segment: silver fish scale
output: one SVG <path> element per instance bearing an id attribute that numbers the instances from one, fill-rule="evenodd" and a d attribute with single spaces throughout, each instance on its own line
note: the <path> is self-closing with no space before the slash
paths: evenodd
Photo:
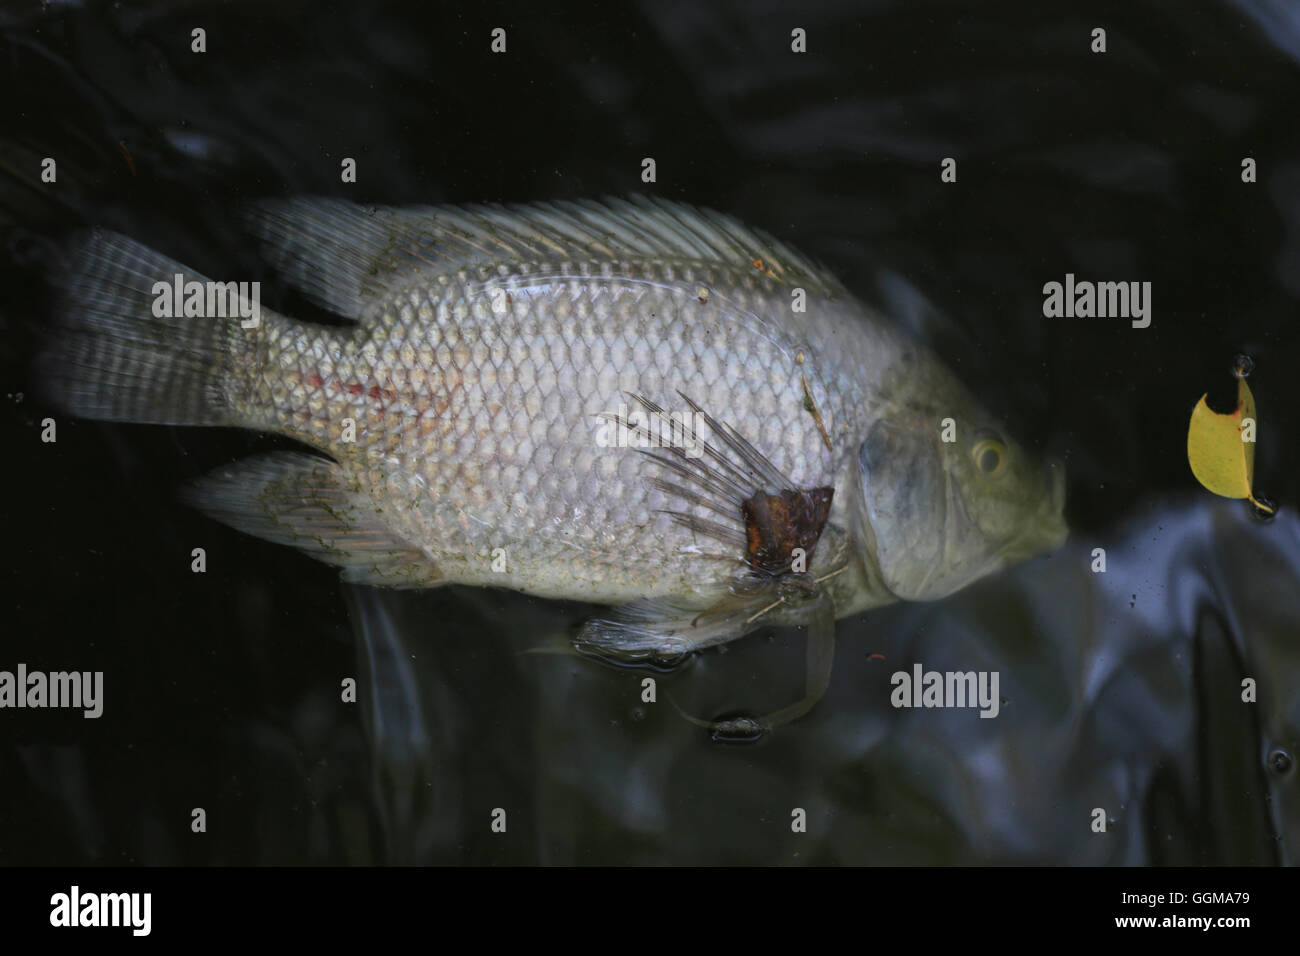
<path id="1" fill-rule="evenodd" d="M 505 586 L 536 594 L 615 603 L 643 596 L 700 594 L 718 589 L 736 572 L 741 553 L 671 521 L 664 508 L 718 520 L 717 515 L 647 486 L 648 476 L 675 477 L 632 448 L 599 447 L 600 415 L 637 407 L 625 393 L 640 394 L 673 412 L 690 411 L 679 391 L 743 435 L 802 488 L 836 485 L 835 523 L 842 523 L 843 479 L 873 418 L 867 387 L 898 354 L 897 339 L 853 304 L 809 296 L 806 314 L 792 312 L 789 286 L 756 271 L 646 261 L 486 267 L 453 275 L 411 276 L 366 310 L 355 330 L 339 330 L 268 317 L 239 405 L 252 425 L 291 434 L 333 455 L 396 536 L 426 554 L 442 581 Z M 847 538 L 836 530 L 817 553 L 816 569 L 839 559 Z M 835 449 L 829 452 L 805 401 L 801 376 L 805 375 Z M 341 441 L 345 418 L 355 421 L 355 444 Z M 497 548 L 504 549 L 506 572 L 491 570 Z"/>

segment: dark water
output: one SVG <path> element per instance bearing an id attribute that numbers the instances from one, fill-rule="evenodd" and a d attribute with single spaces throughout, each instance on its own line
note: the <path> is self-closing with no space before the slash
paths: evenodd
<path id="1" fill-rule="evenodd" d="M 66 712 L 0 711 L 0 863 L 576 862 L 691 863 L 1289 863 L 1300 850 L 1300 526 L 1297 522 L 1300 328 L 1300 12 L 1286 3 L 746 3 L 552 5 L 225 3 L 4 6 L 2 31 L 0 391 L 5 558 L 0 574 L 0 665 L 105 671 L 105 716 L 92 722 Z M 59 417 L 57 444 L 44 444 L 27 364 L 52 306 L 45 271 L 61 236 L 91 222 L 125 231 L 210 274 L 259 277 L 267 304 L 307 318 L 316 313 L 257 262 L 231 211 L 256 196 L 327 194 L 383 203 L 535 200 L 644 192 L 714 206 L 797 243 L 925 338 L 1027 442 L 1067 460 L 1072 536 L 1067 548 L 931 605 L 899 605 L 841 622 L 831 690 L 810 715 L 751 746 L 716 744 L 665 704 L 640 704 L 641 672 L 531 650 L 569 634 L 593 609 L 461 588 L 417 595 L 344 588 L 324 565 L 215 525 L 175 502 L 176 486 L 215 466 L 283 442 L 243 432 L 102 424 Z M 1224 386 L 1235 354 L 1251 354 L 1260 420 L 1255 487 L 1282 505 L 1271 523 L 1196 486 L 1185 459 L 1187 416 L 1199 395 Z M 804 649 L 798 632 L 763 632 L 656 677 L 687 711 L 708 715 L 776 709 L 801 692 Z M 1004 704 L 993 721 L 968 710 L 894 710 L 889 676 L 918 662 L 937 670 L 998 670 Z M 1043 318 L 1042 285 L 1065 276 L 1152 282 L 1153 322 Z M 58 184 L 38 180 L 43 156 L 58 157 Z M 357 158 L 358 183 L 339 184 L 343 156 Z M 189 573 L 191 548 L 207 548 L 208 573 Z M 958 183 L 940 183 L 940 159 L 958 159 Z M 488 53 L 495 26 L 507 29 L 507 55 Z M 360 680 L 360 701 L 340 702 L 343 678 Z M 808 53 L 790 52 L 791 28 L 807 29 Z M 206 28 L 208 53 L 189 52 L 193 27 Z M 644 156 L 657 159 L 658 183 L 640 183 Z M 190 832 L 192 808 L 207 810 L 207 834 Z M 1108 30 L 1105 55 L 1088 50 L 1096 26 Z M 1107 573 L 1090 572 L 1093 548 L 1107 549 Z M 507 834 L 490 832 L 495 807 L 508 811 Z M 792 809 L 807 811 L 808 833 L 791 833 Z M 1245 156 L 1258 161 L 1258 182 L 1240 181 Z M 1242 703 L 1242 679 L 1257 681 L 1258 702 Z M 1095 807 L 1110 819 L 1105 835 L 1090 829 Z"/>

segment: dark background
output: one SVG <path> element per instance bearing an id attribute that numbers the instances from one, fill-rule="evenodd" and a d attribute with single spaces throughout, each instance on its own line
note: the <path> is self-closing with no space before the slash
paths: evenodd
<path id="1" fill-rule="evenodd" d="M 200 2 L 0 6 L 0 214 L 5 254 L 0 266 L 0 522 L 0 668 L 104 670 L 106 715 L 94 722 L 68 712 L 0 711 L 0 863 L 681 862 L 712 863 L 1280 863 L 1300 850 L 1295 754 L 1300 738 L 1300 534 L 1295 520 L 1300 341 L 1300 8 L 1286 3 L 746 2 L 577 4 Z M 712 206 L 796 243 L 929 342 L 1026 443 L 1066 458 L 1073 534 L 1068 548 L 933 605 L 889 607 L 841 624 L 833 688 L 811 715 L 753 746 L 718 745 L 673 713 L 665 687 L 692 713 L 771 710 L 799 694 L 803 651 L 798 633 L 761 633 L 661 677 L 660 704 L 639 705 L 639 673 L 569 656 L 522 653 L 568 635 L 593 609 L 463 588 L 416 595 L 345 589 L 324 565 L 215 525 L 176 503 L 175 488 L 219 464 L 284 443 L 251 433 L 78 422 L 41 405 L 27 371 L 60 281 L 59 241 L 92 222 L 127 232 L 206 273 L 260 278 L 267 305 L 309 319 L 320 315 L 260 265 L 233 212 L 254 197 L 321 193 L 381 203 L 520 201 L 646 192 Z M 1260 427 L 1255 487 L 1283 507 L 1271 523 L 1198 488 L 1185 463 L 1186 419 L 1200 394 L 1232 386 L 1226 371 L 1237 352 L 1253 355 Z M 888 675 L 920 660 L 930 669 L 1000 669 L 1002 716 L 891 709 Z M 1042 317 L 1042 286 L 1070 272 L 1082 279 L 1151 281 L 1154 323 Z M 360 679 L 361 702 L 341 703 L 339 680 Z M 1241 677 L 1259 680 L 1259 704 L 1240 703 Z M 58 184 L 39 182 L 41 157 L 58 159 Z M 357 158 L 358 183 L 339 183 L 341 157 Z M 808 810 L 809 833 L 790 833 L 791 808 Z M 208 573 L 189 572 L 191 548 L 207 548 Z M 190 808 L 207 809 L 208 833 L 190 833 Z M 1108 573 L 1089 573 L 1092 548 L 1107 548 Z M 494 807 L 509 811 L 507 835 L 488 831 Z M 958 159 L 958 183 L 940 183 L 939 162 Z M 488 52 L 495 26 L 508 30 L 508 53 Z M 58 443 L 39 442 L 45 416 L 58 418 Z M 791 28 L 808 30 L 808 53 L 790 52 Z M 1112 820 L 1104 836 L 1088 829 L 1094 806 Z M 1259 182 L 1241 183 L 1242 157 L 1257 159 Z M 207 53 L 190 53 L 192 27 L 207 29 Z M 1108 53 L 1089 52 L 1095 26 L 1108 30 Z M 658 183 L 639 181 L 644 156 L 657 159 Z"/>

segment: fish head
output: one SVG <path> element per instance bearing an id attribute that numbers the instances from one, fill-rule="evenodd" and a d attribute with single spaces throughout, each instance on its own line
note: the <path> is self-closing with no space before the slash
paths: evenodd
<path id="1" fill-rule="evenodd" d="M 1064 466 L 1057 461 L 1041 462 L 1026 452 L 954 381 L 936 391 L 928 390 L 924 402 L 898 405 L 875 421 L 860 446 L 858 460 L 862 514 L 860 542 L 867 564 L 878 566 L 883 584 L 900 600 L 937 600 L 986 575 L 1063 544 L 1068 532 L 1063 514 L 1065 494 Z"/>

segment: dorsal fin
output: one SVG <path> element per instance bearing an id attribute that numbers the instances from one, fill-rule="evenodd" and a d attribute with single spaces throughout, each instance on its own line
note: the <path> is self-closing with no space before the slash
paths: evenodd
<path id="1" fill-rule="evenodd" d="M 707 263 L 760 271 L 774 280 L 827 295 L 843 294 L 842 286 L 830 273 L 789 246 L 724 214 L 666 200 L 638 196 L 631 199 L 560 201 L 521 205 L 389 207 L 360 205 L 340 200 L 307 198 L 263 203 L 249 212 L 249 225 L 265 244 L 267 259 L 294 285 L 322 305 L 343 316 L 356 318 L 370 298 L 418 268 L 448 274 L 468 265 L 548 261 L 616 261 L 628 259 Z"/>

